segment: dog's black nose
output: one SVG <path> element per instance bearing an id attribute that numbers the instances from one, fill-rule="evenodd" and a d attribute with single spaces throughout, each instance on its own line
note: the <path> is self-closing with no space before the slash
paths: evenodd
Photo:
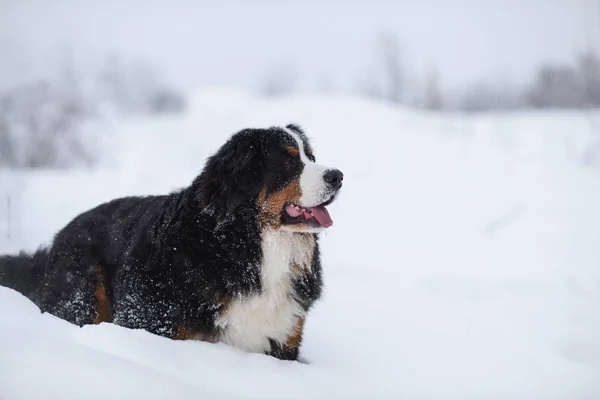
<path id="1" fill-rule="evenodd" d="M 331 189 L 338 189 L 342 186 L 343 174 L 341 171 L 336 169 L 332 169 L 325 172 L 323 179 Z"/>

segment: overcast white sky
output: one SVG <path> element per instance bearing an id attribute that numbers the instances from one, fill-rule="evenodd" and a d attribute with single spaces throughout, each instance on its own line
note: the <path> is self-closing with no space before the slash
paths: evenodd
<path id="1" fill-rule="evenodd" d="M 535 0 L 479 1 L 475 0 L 365 1 L 225 1 L 209 3 L 189 0 L 154 1 L 130 0 L 37 0 L 0 0 L 0 87 L 20 80 L 25 76 L 43 72 L 55 63 L 59 48 L 70 48 L 77 63 L 90 68 L 110 51 L 115 51 L 130 60 L 144 60 L 152 63 L 172 80 L 187 87 L 223 85 L 256 88 L 270 70 L 283 66 L 295 66 L 302 80 L 302 88 L 310 90 L 325 78 L 335 88 L 352 89 L 375 65 L 375 39 L 381 30 L 391 30 L 397 34 L 402 44 L 407 67 L 417 77 L 422 78 L 428 69 L 436 67 L 446 88 L 454 88 L 477 80 L 503 76 L 521 82 L 532 74 L 536 65 L 545 60 L 568 61 L 574 53 L 592 45 L 600 49 L 600 8 L 595 0 Z"/>

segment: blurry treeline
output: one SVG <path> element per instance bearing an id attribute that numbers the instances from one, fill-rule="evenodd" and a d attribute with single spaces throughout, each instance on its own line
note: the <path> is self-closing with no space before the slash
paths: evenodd
<path id="1" fill-rule="evenodd" d="M 546 63 L 541 66 L 529 84 L 522 87 L 511 85 L 505 85 L 505 82 L 494 82 L 478 84 L 468 89 L 456 108 L 467 111 L 476 111 L 522 109 L 584 109 L 600 107 L 600 58 L 594 52 L 588 51 L 574 58 L 573 62 L 569 64 L 562 64 Z"/>
<path id="2" fill-rule="evenodd" d="M 94 139 L 106 135 L 101 122 L 115 115 L 153 115 L 185 111 L 187 94 L 180 91 L 154 70 L 149 63 L 128 63 L 115 54 L 107 56 L 95 72 L 82 73 L 68 57 L 61 62 L 55 73 L 43 78 L 30 79 L 0 91 L 0 167 L 23 168 L 62 168 L 91 165 L 96 161 Z M 356 79 L 355 94 L 407 107 L 435 110 L 474 112 L 545 109 L 588 109 L 600 107 L 600 57 L 593 50 L 574 56 L 572 62 L 563 64 L 543 63 L 525 85 L 514 84 L 508 79 L 489 80 L 470 85 L 457 93 L 444 90 L 443 72 L 433 68 L 425 73 L 423 78 L 415 78 L 408 67 L 400 42 L 393 34 L 383 32 L 374 43 L 375 52 L 369 57 L 370 69 Z M 257 88 L 262 95 L 273 97 L 297 93 L 302 73 L 291 62 L 282 66 L 272 65 Z M 323 74 L 316 83 L 316 90 L 325 93 L 337 92 L 332 75 Z"/>
<path id="3" fill-rule="evenodd" d="M 371 56 L 374 65 L 358 80 L 357 91 L 360 95 L 412 107 L 436 110 L 450 110 L 471 112 L 546 109 L 587 109 L 600 107 L 600 56 L 592 50 L 573 56 L 572 62 L 563 64 L 550 62 L 541 64 L 527 84 L 515 84 L 505 77 L 472 83 L 461 90 L 448 91 L 444 89 L 443 72 L 432 68 L 424 74 L 424 78 L 418 78 L 411 73 L 399 39 L 392 33 L 384 32 L 377 36 L 374 44 L 375 52 Z M 294 93 L 302 74 L 291 65 L 287 64 L 269 72 L 264 79 L 262 90 L 265 95 L 280 95 Z M 323 75 L 318 85 L 318 90 L 330 92 L 336 90 L 330 76 Z"/>
<path id="4" fill-rule="evenodd" d="M 62 168 L 91 165 L 95 160 L 94 138 L 104 135 L 102 121 L 116 114 L 157 114 L 179 112 L 185 108 L 185 97 L 159 77 L 148 65 L 127 63 L 112 54 L 95 74 L 82 74 L 71 61 L 65 59 L 54 73 L 44 78 L 37 78 L 8 88 L 0 93 L 0 167 L 25 168 L 41 168 L 45 167 Z"/>

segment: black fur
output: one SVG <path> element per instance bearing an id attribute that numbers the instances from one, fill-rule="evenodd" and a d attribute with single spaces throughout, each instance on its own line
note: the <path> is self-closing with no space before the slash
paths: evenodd
<path id="1" fill-rule="evenodd" d="M 78 216 L 56 235 L 51 247 L 29 256 L 25 255 L 0 257 L 0 284 L 16 289 L 31 298 L 41 309 L 78 325 L 92 324 L 97 316 L 96 289 L 101 282 L 111 303 L 112 322 L 122 326 L 143 329 L 167 337 L 174 337 L 176 328 L 182 326 L 209 336 L 219 332 L 214 319 L 230 300 L 261 291 L 261 225 L 257 201 L 260 191 L 266 188 L 268 194 L 279 190 L 301 173 L 301 166 L 286 159 L 285 148 L 290 136 L 271 130 L 250 129 L 239 132 L 208 159 L 202 172 L 188 188 L 169 195 L 121 198 L 101 205 Z M 297 300 L 307 311 L 321 295 L 321 269 L 317 244 L 311 272 L 298 277 L 294 285 Z M 286 359 L 297 359 L 298 350 L 274 346 L 271 354 Z"/>
<path id="2" fill-rule="evenodd" d="M 15 256 L 4 256 L 0 257 L 0 284 L 6 284 L 36 302 L 35 295 L 43 278 L 46 263 L 48 256 L 46 250 L 42 249 L 31 255 L 22 252 Z"/>

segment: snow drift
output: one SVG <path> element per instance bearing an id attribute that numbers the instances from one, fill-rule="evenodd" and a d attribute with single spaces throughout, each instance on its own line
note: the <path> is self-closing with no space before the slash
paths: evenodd
<path id="1" fill-rule="evenodd" d="M 79 328 L 43 313 L 17 292 L 0 287 L 0 399 L 21 399 L 190 398 L 222 399 L 245 398 L 275 399 L 358 398 L 600 398 L 600 207 L 600 167 L 584 155 L 600 139 L 589 121 L 600 114 L 557 113 L 466 116 L 421 113 L 345 97 L 298 97 L 267 101 L 236 93 L 213 91 L 194 96 L 186 116 L 123 120 L 104 154 L 104 167 L 91 171 L 0 171 L 0 253 L 36 249 L 79 212 L 117 196 L 166 192 L 189 184 L 206 159 L 232 132 L 245 127 L 298 122 L 312 139 L 317 159 L 341 169 L 345 174 L 343 195 L 329 208 L 336 225 L 321 237 L 326 294 L 308 319 L 301 355 L 309 364 L 279 361 L 262 355 L 243 353 L 226 345 L 197 342 L 177 342 L 108 324 Z M 10 215 L 5 205 L 8 196 L 11 200 Z"/>

